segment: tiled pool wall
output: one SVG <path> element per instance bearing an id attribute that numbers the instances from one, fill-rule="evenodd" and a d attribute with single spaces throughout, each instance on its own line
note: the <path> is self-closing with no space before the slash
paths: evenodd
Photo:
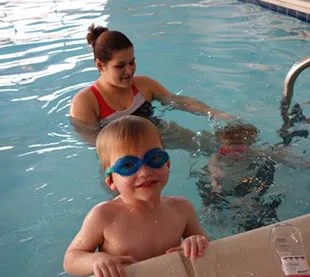
<path id="1" fill-rule="evenodd" d="M 310 23 L 310 13 L 307 13 L 293 9 L 284 7 L 276 4 L 267 2 L 268 1 L 254 0 L 239 0 L 243 2 L 255 4 L 270 10 L 281 13 L 286 15 L 291 16 L 303 21 Z"/>

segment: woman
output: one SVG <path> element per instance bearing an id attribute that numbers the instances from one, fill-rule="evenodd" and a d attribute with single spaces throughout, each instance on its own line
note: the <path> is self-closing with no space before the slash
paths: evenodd
<path id="1" fill-rule="evenodd" d="M 123 33 L 116 31 L 110 31 L 104 27 L 91 25 L 88 29 L 87 39 L 88 43 L 92 46 L 96 65 L 100 74 L 98 78 L 92 86 L 84 89 L 76 94 L 73 99 L 71 104 L 70 115 L 77 130 L 86 140 L 91 141 L 96 137 L 96 130 L 98 126 L 102 127 L 111 121 L 124 115 L 132 114 L 148 118 L 159 127 L 160 130 L 167 147 L 174 148 L 181 148 L 189 150 L 197 150 L 197 143 L 192 138 L 197 134 L 187 129 L 185 129 L 172 122 L 166 123 L 153 116 L 153 107 L 150 103 L 154 100 L 158 100 L 161 104 L 200 115 L 212 116 L 219 119 L 229 120 L 232 116 L 220 111 L 211 108 L 205 104 L 193 98 L 184 96 L 178 96 L 171 93 L 157 81 L 146 76 L 135 76 L 136 67 L 133 44 Z M 200 147 L 210 149 L 210 143 L 202 141 Z"/>

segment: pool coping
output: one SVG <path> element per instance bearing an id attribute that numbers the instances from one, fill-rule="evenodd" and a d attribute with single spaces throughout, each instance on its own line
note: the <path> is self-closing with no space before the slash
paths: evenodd
<path id="1" fill-rule="evenodd" d="M 262 276 L 267 277 L 284 276 L 282 273 L 280 260 L 272 243 L 270 237 L 270 233 L 274 224 L 232 236 L 210 242 L 209 246 L 205 252 L 204 257 L 192 261 L 184 257 L 182 252 L 175 252 L 145 260 L 125 267 L 126 276 L 131 277 L 139 277 L 143 276 L 154 277 L 169 277 L 173 276 L 184 277 L 207 277 L 230 276 L 246 277 L 251 276 Z M 291 219 L 283 222 L 292 224 L 300 230 L 303 237 L 303 242 L 306 254 L 309 262 L 310 252 L 310 214 Z"/>
<path id="2" fill-rule="evenodd" d="M 310 0 L 239 0 L 243 2 L 255 4 L 265 8 L 269 10 L 281 13 L 289 16 L 294 17 L 305 22 L 310 23 Z"/>

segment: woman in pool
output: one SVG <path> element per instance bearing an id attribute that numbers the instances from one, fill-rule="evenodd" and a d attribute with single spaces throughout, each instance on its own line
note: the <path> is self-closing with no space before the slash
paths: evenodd
<path id="1" fill-rule="evenodd" d="M 134 47 L 132 43 L 123 33 L 116 31 L 109 31 L 106 27 L 92 25 L 88 28 L 87 41 L 92 47 L 96 65 L 99 72 L 99 76 L 92 86 L 86 88 L 76 94 L 71 102 L 70 115 L 76 129 L 86 140 L 93 141 L 97 134 L 99 126 L 101 128 L 111 121 L 122 116 L 131 114 L 141 116 L 150 119 L 160 130 L 166 145 L 171 148 L 181 148 L 189 150 L 197 150 L 197 145 L 192 138 L 197 134 L 192 131 L 184 128 L 172 122 L 165 123 L 153 115 L 154 111 L 151 102 L 156 99 L 164 105 L 170 105 L 175 108 L 201 115 L 210 116 L 224 120 L 230 120 L 232 116 L 220 111 L 211 108 L 207 105 L 191 97 L 175 95 L 171 93 L 157 81 L 146 76 L 135 76 L 136 67 L 134 51 Z M 210 148 L 209 142 L 206 141 L 201 143 L 204 148 Z"/>

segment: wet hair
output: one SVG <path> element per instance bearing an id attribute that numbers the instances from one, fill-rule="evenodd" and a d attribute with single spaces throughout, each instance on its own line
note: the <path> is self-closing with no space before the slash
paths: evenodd
<path id="1" fill-rule="evenodd" d="M 132 115 L 128 115 L 112 121 L 103 128 L 100 132 L 96 140 L 96 148 L 99 159 L 105 170 L 110 164 L 110 154 L 114 151 L 121 151 L 125 149 L 128 153 L 133 152 L 139 148 L 142 143 L 152 136 L 157 136 L 162 146 L 163 144 L 158 130 L 156 126 L 149 120 L 145 118 L 137 116 Z"/>
<path id="2" fill-rule="evenodd" d="M 218 130 L 215 133 L 216 138 L 221 141 L 222 140 L 228 141 L 231 144 L 251 144 L 255 142 L 258 132 L 258 130 L 254 125 L 250 124 L 245 124 L 237 122 L 228 123 L 225 127 Z"/>
<path id="3" fill-rule="evenodd" d="M 98 59 L 102 62 L 105 63 L 109 61 L 113 58 L 113 53 L 133 47 L 133 45 L 129 38 L 122 33 L 118 31 L 110 31 L 108 28 L 100 26 L 96 26 L 93 24 L 88 28 L 88 32 L 86 38 L 89 45 L 93 48 L 94 60 Z"/>

